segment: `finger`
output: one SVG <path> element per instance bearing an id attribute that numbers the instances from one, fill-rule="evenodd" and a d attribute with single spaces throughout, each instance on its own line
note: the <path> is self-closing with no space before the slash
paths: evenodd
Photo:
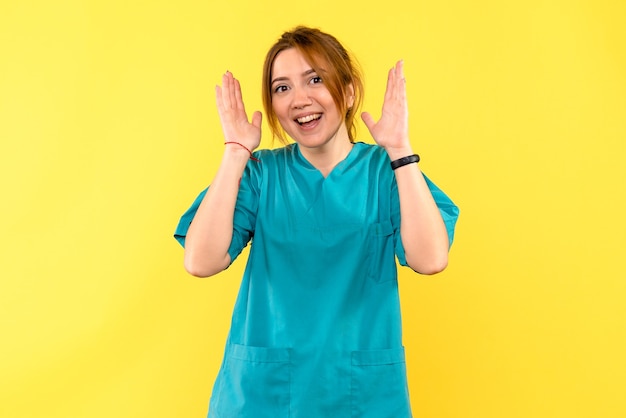
<path id="1" fill-rule="evenodd" d="M 215 87 L 216 98 L 216 102 L 219 114 L 221 115 L 223 111 L 224 107 L 221 87 L 217 84 Z"/>
<path id="2" fill-rule="evenodd" d="M 222 78 L 222 85 L 221 89 L 223 106 L 224 109 L 229 109 L 232 104 L 230 98 L 231 82 L 231 78 L 229 72 L 226 72 Z"/>
<path id="3" fill-rule="evenodd" d="M 399 60 L 396 64 L 395 67 L 395 71 L 397 76 L 401 81 L 404 77 L 404 64 L 403 60 Z"/>
<path id="4" fill-rule="evenodd" d="M 402 65 L 402 60 L 396 62 L 393 68 L 394 78 L 394 92 L 393 96 L 395 100 L 401 97 L 401 93 L 404 85 L 404 79 Z"/>
<path id="5" fill-rule="evenodd" d="M 262 116 L 261 112 L 257 111 L 255 111 L 252 116 L 252 120 L 251 121 L 252 125 L 256 127 L 257 128 L 261 128 Z"/>
<path id="6" fill-rule="evenodd" d="M 375 125 L 375 123 L 374 119 L 369 112 L 362 112 L 361 114 L 361 118 L 366 126 L 370 132 L 372 131 Z"/>
<path id="7" fill-rule="evenodd" d="M 394 68 L 390 69 L 392 70 L 389 70 L 386 88 L 384 99 L 385 103 L 386 102 L 392 99 L 393 95 L 394 85 Z"/>
<path id="8" fill-rule="evenodd" d="M 231 108 L 237 108 L 236 87 L 237 81 L 232 74 L 232 73 L 228 72 L 229 80 L 229 97 Z"/>
<path id="9" fill-rule="evenodd" d="M 398 91 L 397 89 L 399 99 L 404 100 L 406 99 L 406 81 L 404 71 L 404 62 L 405 61 L 401 60 L 397 62 L 396 67 L 397 81 Z"/>
<path id="10" fill-rule="evenodd" d="M 240 82 L 236 79 L 234 79 L 234 90 L 235 102 L 235 106 L 242 109 L 244 108 L 242 96 Z"/>
<path id="11" fill-rule="evenodd" d="M 230 71 L 226 71 L 226 83 L 222 89 L 223 89 L 225 95 L 224 100 L 227 109 L 231 109 L 237 106 L 237 100 L 235 96 L 235 78 Z"/>

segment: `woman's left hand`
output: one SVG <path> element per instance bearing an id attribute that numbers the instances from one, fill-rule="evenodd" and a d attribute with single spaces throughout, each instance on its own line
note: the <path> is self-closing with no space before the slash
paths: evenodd
<path id="1" fill-rule="evenodd" d="M 398 61 L 394 67 L 389 71 L 385 95 L 380 119 L 376 123 L 370 113 L 364 111 L 361 116 L 363 121 L 377 144 L 390 151 L 410 148 L 408 132 L 408 111 L 405 81 L 403 67 L 403 61 Z"/>

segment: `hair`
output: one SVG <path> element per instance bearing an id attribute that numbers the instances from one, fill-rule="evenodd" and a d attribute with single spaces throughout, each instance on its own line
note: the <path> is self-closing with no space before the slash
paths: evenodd
<path id="1" fill-rule="evenodd" d="M 285 50 L 293 48 L 297 49 L 316 72 L 322 76 L 323 81 L 337 107 L 345 116 L 344 120 L 348 133 L 350 141 L 354 142 L 356 135 L 356 125 L 355 116 L 362 103 L 363 95 L 363 82 L 361 72 L 357 62 L 336 38 L 315 28 L 300 26 L 284 33 L 270 49 L 266 56 L 263 69 L 262 92 L 263 105 L 272 134 L 285 144 L 287 143 L 284 130 L 280 124 L 272 106 L 272 92 L 271 85 L 273 64 L 278 54 Z M 345 99 L 352 85 L 354 100 L 352 106 L 348 107 Z"/>

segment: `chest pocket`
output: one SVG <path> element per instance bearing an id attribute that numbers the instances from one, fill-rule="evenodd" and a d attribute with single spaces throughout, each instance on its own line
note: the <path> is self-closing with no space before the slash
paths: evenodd
<path id="1" fill-rule="evenodd" d="M 368 258 L 369 266 L 368 277 L 376 283 L 381 283 L 397 279 L 396 273 L 394 233 L 393 227 L 390 221 L 384 221 L 384 222 L 372 224 L 369 230 L 368 237 Z"/>

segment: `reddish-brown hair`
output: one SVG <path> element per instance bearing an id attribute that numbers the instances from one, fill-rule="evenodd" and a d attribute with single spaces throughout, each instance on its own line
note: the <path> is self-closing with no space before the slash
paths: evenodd
<path id="1" fill-rule="evenodd" d="M 284 132 L 272 107 L 272 68 L 277 55 L 284 50 L 294 48 L 298 50 L 316 73 L 320 75 L 336 106 L 345 116 L 345 122 L 350 141 L 354 142 L 356 135 L 356 128 L 355 115 L 360 107 L 363 96 L 363 84 L 361 72 L 356 62 L 336 38 L 317 29 L 299 26 L 294 29 L 283 34 L 267 53 L 263 69 L 262 99 L 269 127 L 273 135 L 286 145 L 287 141 Z M 350 87 L 352 85 L 354 100 L 352 106 L 348 107 L 345 99 L 348 95 Z"/>

